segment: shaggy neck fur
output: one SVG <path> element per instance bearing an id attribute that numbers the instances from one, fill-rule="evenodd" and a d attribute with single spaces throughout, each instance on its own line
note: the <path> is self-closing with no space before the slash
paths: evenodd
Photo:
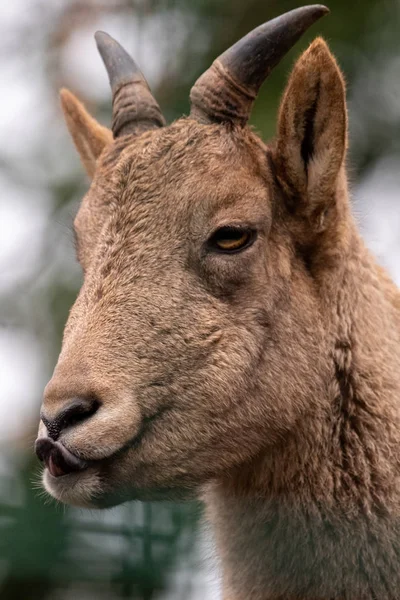
<path id="1" fill-rule="evenodd" d="M 400 551 L 400 519 L 399 450 L 400 434 L 399 405 L 400 385 L 398 372 L 400 307 L 398 291 L 364 246 L 352 225 L 349 230 L 347 260 L 319 283 L 320 296 L 325 307 L 326 329 L 325 347 L 327 371 L 322 374 L 324 397 L 310 400 L 310 409 L 281 443 L 259 454 L 255 460 L 231 473 L 211 486 L 207 496 L 209 515 L 215 526 L 217 543 L 222 560 L 226 599 L 231 600 L 387 600 L 397 598 L 400 585 L 398 566 Z"/>

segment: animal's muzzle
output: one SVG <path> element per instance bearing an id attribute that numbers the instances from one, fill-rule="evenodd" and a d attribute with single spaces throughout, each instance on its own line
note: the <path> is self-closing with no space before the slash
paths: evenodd
<path id="1" fill-rule="evenodd" d="M 54 441 L 48 437 L 37 438 L 35 445 L 35 451 L 38 457 L 45 465 L 53 477 L 58 477 L 75 472 L 81 471 L 88 467 L 88 463 L 74 455 L 59 442 Z"/>

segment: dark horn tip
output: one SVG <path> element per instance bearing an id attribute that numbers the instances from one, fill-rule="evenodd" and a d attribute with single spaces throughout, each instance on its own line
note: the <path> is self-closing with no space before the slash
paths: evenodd
<path id="1" fill-rule="evenodd" d="M 96 31 L 94 36 L 96 41 L 97 45 L 102 43 L 110 39 L 112 40 L 111 36 L 105 32 L 98 30 L 100 31 Z"/>
<path id="2" fill-rule="evenodd" d="M 318 9 L 320 10 L 322 14 L 326 14 L 330 13 L 330 9 L 324 5 L 314 5 L 316 9 Z"/>
<path id="3" fill-rule="evenodd" d="M 304 24 L 308 23 L 310 25 L 318 20 L 323 17 L 330 13 L 330 9 L 324 5 L 319 4 L 315 4 L 297 8 L 287 13 L 288 16 L 292 15 L 297 17 L 298 14 L 299 24 L 301 23 L 304 18 Z"/>
<path id="4" fill-rule="evenodd" d="M 321 4 L 311 4 L 313 5 L 308 5 L 296 8 L 296 9 L 285 14 L 290 14 L 290 12 L 313 12 L 322 16 L 326 15 L 326 14 L 330 13 L 330 9 L 326 6 Z"/>
<path id="5" fill-rule="evenodd" d="M 107 33 L 102 31 L 96 31 L 94 36 L 98 50 L 100 54 L 104 61 L 105 54 L 113 48 L 117 49 L 119 47 L 121 48 L 118 42 Z"/>
<path id="6" fill-rule="evenodd" d="M 94 36 L 98 50 L 104 63 L 108 73 L 111 87 L 114 95 L 122 85 L 128 83 L 144 83 L 147 87 L 147 83 L 141 71 L 133 59 L 119 43 L 108 34 L 102 31 L 97 31 Z"/>
<path id="7" fill-rule="evenodd" d="M 315 4 L 297 8 L 286 14 L 290 15 L 292 13 L 294 16 L 297 12 L 301 20 L 301 15 L 306 19 L 309 17 L 314 22 L 325 16 L 330 13 L 330 9 L 324 5 L 319 4 Z"/>

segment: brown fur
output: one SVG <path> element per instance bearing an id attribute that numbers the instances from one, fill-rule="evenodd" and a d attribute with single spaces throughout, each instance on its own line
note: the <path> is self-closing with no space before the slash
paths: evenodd
<path id="1" fill-rule="evenodd" d="M 45 487 L 55 498 L 77 505 L 104 506 L 132 499 L 177 497 L 203 494 L 222 563 L 225 597 L 234 600 L 395 600 L 400 591 L 400 547 L 399 422 L 400 294 L 388 276 L 375 262 L 361 240 L 350 210 L 345 174 L 346 114 L 343 78 L 324 41 L 316 40 L 295 66 L 281 105 L 276 143 L 266 146 L 246 127 L 201 124 L 185 118 L 168 127 L 107 143 L 99 157 L 105 136 L 68 95 L 69 127 L 87 168 L 87 148 L 96 161 L 93 182 L 75 221 L 84 284 L 69 317 L 59 361 L 45 394 L 44 411 L 50 419 L 74 396 L 97 395 L 102 406 L 91 418 L 65 430 L 61 441 L 76 455 L 97 461 L 86 471 L 54 479 L 45 472 Z M 259 238 L 246 251 L 228 256 L 206 252 L 204 244 L 216 227 L 230 223 L 246 223 L 257 229 Z"/>
<path id="2" fill-rule="evenodd" d="M 96 162 L 106 145 L 112 143 L 112 134 L 108 129 L 100 125 L 96 120 L 92 118 L 83 105 L 68 89 L 62 89 L 60 93 L 61 104 L 67 125 L 88 175 L 92 178 L 96 169 Z"/>

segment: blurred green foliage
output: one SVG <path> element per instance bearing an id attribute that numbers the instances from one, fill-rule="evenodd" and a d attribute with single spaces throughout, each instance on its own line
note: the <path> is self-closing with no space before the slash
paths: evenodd
<path id="1" fill-rule="evenodd" d="M 14 600 L 52 598 L 55 590 L 73 591 L 65 597 L 77 598 L 78 590 L 90 589 L 95 597 L 118 598 L 142 598 L 146 600 L 153 598 L 168 585 L 171 569 L 179 556 L 187 556 L 192 551 L 193 537 L 200 508 L 194 504 L 149 503 L 131 504 L 100 516 L 96 511 L 83 513 L 59 506 L 45 498 L 43 493 L 38 494 L 37 485 L 33 485 L 32 472 L 38 472 L 37 464 L 29 460 L 9 478 L 3 477 L 0 498 L 0 565 L 4 565 L 5 573 L 1 585 L 1 599 Z M 14 503 L 7 502 L 7 497 L 14 498 Z"/>

